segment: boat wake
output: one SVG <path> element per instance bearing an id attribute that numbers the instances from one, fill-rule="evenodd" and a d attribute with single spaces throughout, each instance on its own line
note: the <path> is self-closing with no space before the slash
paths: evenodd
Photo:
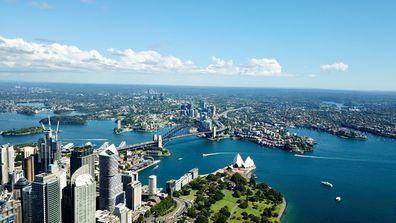
<path id="1" fill-rule="evenodd" d="M 217 152 L 219 153 L 214 153 L 202 154 L 203 157 L 212 156 L 218 155 L 231 154 L 235 154 L 232 152 Z"/>
<path id="2" fill-rule="evenodd" d="M 338 157 L 332 157 L 320 156 L 306 155 L 294 154 L 295 157 L 308 158 L 313 159 L 317 159 L 334 160 L 352 161 L 365 162 L 371 162 L 388 163 L 396 163 L 396 162 L 383 160 L 377 160 L 359 159 L 348 158 Z"/>

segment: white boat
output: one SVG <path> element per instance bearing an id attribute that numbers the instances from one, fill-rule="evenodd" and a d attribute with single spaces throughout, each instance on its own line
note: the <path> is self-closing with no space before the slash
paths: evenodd
<path id="1" fill-rule="evenodd" d="M 184 158 L 178 158 L 178 160 L 182 160 Z"/>
<path id="2" fill-rule="evenodd" d="M 330 187 L 332 188 L 333 186 L 330 182 L 326 181 L 321 181 L 321 184 L 325 186 Z"/>
<path id="3" fill-rule="evenodd" d="M 335 198 L 336 202 L 341 202 L 341 198 L 342 197 L 338 196 Z"/>

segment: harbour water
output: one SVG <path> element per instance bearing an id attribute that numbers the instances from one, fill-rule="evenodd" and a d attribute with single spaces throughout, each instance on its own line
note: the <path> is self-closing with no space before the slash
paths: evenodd
<path id="1" fill-rule="evenodd" d="M 152 167 L 142 171 L 139 176 L 143 184 L 147 184 L 148 175 L 157 174 L 159 187 L 164 187 L 166 180 L 179 177 L 192 168 L 198 167 L 201 174 L 212 172 L 228 164 L 238 152 L 245 158 L 249 155 L 254 159 L 257 167 L 256 171 L 257 181 L 262 181 L 282 192 L 287 200 L 286 214 L 281 221 L 285 223 L 305 222 L 396 222 L 396 140 L 370 135 L 367 141 L 358 141 L 340 138 L 330 134 L 303 129 L 291 129 L 290 131 L 314 138 L 318 143 L 315 147 L 315 151 L 304 155 L 297 155 L 277 149 L 268 149 L 249 142 L 227 139 L 217 142 L 194 137 L 172 141 L 165 146 L 171 151 L 172 156 L 162 158 L 157 167 Z M 72 142 L 77 145 L 90 141 L 95 144 L 99 145 L 106 141 L 117 144 L 124 140 L 129 144 L 151 139 L 153 133 L 131 132 L 120 135 L 113 135 L 114 121 L 90 121 L 85 125 L 62 125 L 60 139 L 66 143 Z M 38 120 L 49 115 L 44 113 L 33 116 L 27 116 L 14 113 L 1 113 L 0 118 L 0 130 L 38 125 Z M 17 137 L 0 137 L 0 144 L 34 142 L 41 136 L 36 135 Z M 326 187 L 320 184 L 321 180 L 333 183 L 333 188 Z M 339 203 L 334 201 L 336 196 L 341 196 L 343 200 Z M 160 133 L 164 133 L 167 129 L 161 129 Z"/>

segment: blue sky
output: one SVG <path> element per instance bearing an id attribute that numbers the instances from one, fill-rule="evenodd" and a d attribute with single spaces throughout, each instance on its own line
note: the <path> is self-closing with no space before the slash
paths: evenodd
<path id="1" fill-rule="evenodd" d="M 396 1 L 262 1 L 155 1 L 151 0 L 131 1 L 116 1 L 84 0 L 56 1 L 0 0 L 0 80 L 9 80 L 110 83 L 199 85 L 246 86 L 375 90 L 396 90 L 396 70 L 395 66 L 396 48 Z"/>

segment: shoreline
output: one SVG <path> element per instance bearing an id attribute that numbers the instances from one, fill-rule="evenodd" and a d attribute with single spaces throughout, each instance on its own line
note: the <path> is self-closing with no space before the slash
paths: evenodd
<path id="1" fill-rule="evenodd" d="M 160 163 L 160 160 L 155 160 L 150 164 L 148 164 L 148 165 L 141 168 L 135 171 L 138 172 L 139 174 L 139 172 L 144 170 L 156 164 Z"/>
<path id="2" fill-rule="evenodd" d="M 283 199 L 282 203 L 282 207 L 281 205 L 279 216 L 278 214 L 278 222 L 281 222 L 282 218 L 284 217 L 286 208 L 287 206 L 287 202 L 285 197 L 283 195 L 282 201 Z"/>

